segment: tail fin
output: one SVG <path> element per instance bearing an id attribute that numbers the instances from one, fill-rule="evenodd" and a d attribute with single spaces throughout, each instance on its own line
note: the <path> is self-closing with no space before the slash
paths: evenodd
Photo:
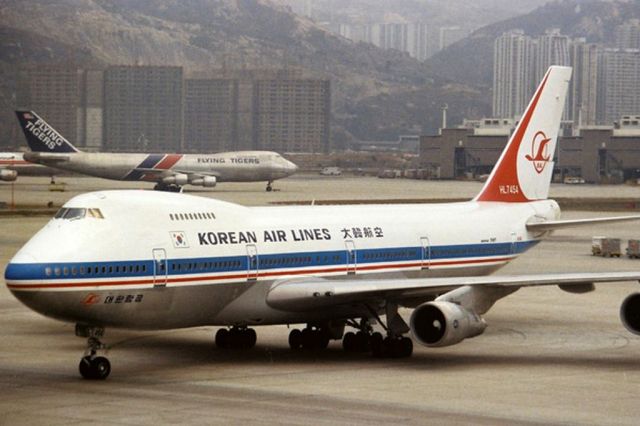
<path id="1" fill-rule="evenodd" d="M 475 201 L 525 202 L 547 198 L 553 171 L 553 159 L 564 105 L 572 70 L 570 67 L 550 66 L 515 130 L 480 193 L 476 196 Z"/>
<path id="2" fill-rule="evenodd" d="M 80 152 L 67 139 L 62 136 L 51 126 L 47 123 L 33 111 L 15 111 L 30 148 L 34 152 L 50 152 L 59 153 Z"/>

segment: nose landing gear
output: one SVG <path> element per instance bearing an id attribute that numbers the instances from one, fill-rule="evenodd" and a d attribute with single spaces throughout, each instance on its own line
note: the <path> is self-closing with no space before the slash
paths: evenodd
<path id="1" fill-rule="evenodd" d="M 107 347 L 98 339 L 104 335 L 104 328 L 100 327 L 88 326 L 80 324 L 76 324 L 76 336 L 83 337 L 87 337 L 87 348 L 84 355 L 79 364 L 79 372 L 84 379 L 93 380 L 104 380 L 109 376 L 111 369 L 109 360 L 105 357 L 101 356 L 97 356 L 97 351 Z"/>

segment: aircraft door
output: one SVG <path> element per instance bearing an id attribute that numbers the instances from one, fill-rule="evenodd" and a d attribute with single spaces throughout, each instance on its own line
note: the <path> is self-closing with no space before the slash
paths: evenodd
<path id="1" fill-rule="evenodd" d="M 253 281 L 257 280 L 258 274 L 258 253 L 256 245 L 252 244 L 246 245 L 247 259 L 247 281 Z"/>
<path id="2" fill-rule="evenodd" d="M 511 232 L 510 236 L 511 240 L 510 250 L 510 254 L 513 255 L 517 254 L 517 233 L 515 232 Z"/>
<path id="3" fill-rule="evenodd" d="M 153 274 L 154 274 L 153 278 L 154 288 L 161 288 L 166 287 L 168 276 L 168 266 L 167 259 L 166 250 L 162 248 L 153 248 Z"/>
<path id="4" fill-rule="evenodd" d="M 347 274 L 352 275 L 356 273 L 357 264 L 356 263 L 356 250 L 355 243 L 350 240 L 346 241 L 345 240 L 347 259 L 346 263 L 347 269 Z"/>
<path id="5" fill-rule="evenodd" d="M 421 247 L 421 269 L 424 270 L 429 269 L 430 265 L 431 257 L 431 251 L 430 242 L 428 237 L 420 237 Z"/>

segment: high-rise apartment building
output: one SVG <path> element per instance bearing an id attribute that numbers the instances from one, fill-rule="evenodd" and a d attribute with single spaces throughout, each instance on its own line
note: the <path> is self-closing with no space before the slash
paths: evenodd
<path id="1" fill-rule="evenodd" d="M 603 124 L 609 124 L 619 120 L 624 115 L 637 115 L 640 110 L 640 49 L 604 49 L 599 64 L 600 69 L 598 83 L 600 87 L 598 97 L 598 121 Z"/>
<path id="2" fill-rule="evenodd" d="M 276 79 L 259 79 L 254 82 L 254 136 L 255 148 L 273 150 L 281 152 L 325 152 L 329 150 L 330 85 L 328 80 L 275 78 Z"/>
<path id="3" fill-rule="evenodd" d="M 426 60 L 430 54 L 430 35 L 427 30 L 427 24 L 420 22 L 391 22 L 393 23 L 339 24 L 330 27 L 331 30 L 355 42 L 361 42 L 370 43 L 383 49 L 394 49 L 409 53 L 409 55 L 421 61 Z"/>
<path id="4" fill-rule="evenodd" d="M 429 56 L 429 36 L 427 24 L 420 22 L 408 23 L 407 38 L 407 52 L 413 57 L 420 61 L 425 61 Z"/>
<path id="5" fill-rule="evenodd" d="M 104 124 L 103 120 L 104 110 L 104 70 L 90 69 L 82 71 L 81 86 L 81 105 L 79 115 L 80 119 L 78 123 L 80 136 L 78 142 L 81 147 L 94 151 L 98 151 L 102 149 L 103 141 L 103 130 Z"/>
<path id="6" fill-rule="evenodd" d="M 558 29 L 551 30 L 547 30 L 545 34 L 537 38 L 535 60 L 536 73 L 533 79 L 538 82 L 541 81 L 550 66 L 555 65 L 570 66 L 570 51 L 569 47 L 570 39 L 567 35 L 562 35 Z"/>
<path id="7" fill-rule="evenodd" d="M 640 49 L 640 20 L 636 19 L 632 19 L 618 26 L 614 30 L 614 47 L 620 49 Z"/>
<path id="8" fill-rule="evenodd" d="M 81 101 L 80 91 L 81 85 L 81 72 L 76 65 L 49 65 L 35 64 L 20 66 L 17 82 L 16 107 L 20 109 L 29 109 L 35 111 L 52 125 L 72 143 L 77 145 L 79 138 L 78 113 Z M 17 143 L 24 143 L 20 132 Z"/>
<path id="9" fill-rule="evenodd" d="M 597 115 L 598 61 L 600 48 L 595 44 L 587 42 L 583 39 L 575 39 L 570 44 L 570 50 L 571 64 L 573 71 L 569 89 L 567 105 L 569 109 L 568 118 L 579 127 L 582 125 L 595 125 Z"/>
<path id="10" fill-rule="evenodd" d="M 219 78 L 215 79 L 185 79 L 184 132 L 185 150 L 199 152 L 215 152 L 227 150 L 236 150 L 238 145 L 237 137 L 238 131 L 238 79 Z"/>
<path id="11" fill-rule="evenodd" d="M 182 151 L 182 146 L 183 83 L 182 68 L 174 66 L 109 66 L 104 73 L 104 149 L 114 151 Z"/>
<path id="12" fill-rule="evenodd" d="M 495 40 L 494 47 L 493 99 L 493 117 L 513 117 L 522 113 L 533 93 L 534 69 L 534 56 L 535 42 L 521 31 L 515 31 L 501 35 Z"/>

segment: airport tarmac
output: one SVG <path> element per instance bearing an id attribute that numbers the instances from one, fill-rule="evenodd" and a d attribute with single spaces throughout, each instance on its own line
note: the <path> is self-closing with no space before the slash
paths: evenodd
<path id="1" fill-rule="evenodd" d="M 73 325 L 44 318 L 21 305 L 3 285 L 0 291 L 0 425 L 27 424 L 243 424 L 531 424 L 637 424 L 640 412 L 637 396 L 640 391 L 640 337 L 626 332 L 617 315 L 621 301 L 629 294 L 640 289 L 637 283 L 599 285 L 595 292 L 579 295 L 566 293 L 555 287 L 523 289 L 497 303 L 485 317 L 489 326 L 484 334 L 448 348 L 431 349 L 416 345 L 412 358 L 396 360 L 375 359 L 363 354 L 345 354 L 336 341 L 323 353 L 291 353 L 287 343 L 288 329 L 283 326 L 259 327 L 257 347 L 248 352 L 218 350 L 213 343 L 214 327 L 154 332 L 133 332 L 108 329 L 105 338 L 113 371 L 106 382 L 88 382 L 81 379 L 76 369 L 86 341 L 74 336 Z M 228 184 L 199 194 L 252 205 L 279 201 L 364 198 L 445 198 L 472 197 L 481 186 L 474 182 L 432 182 L 349 177 L 338 178 L 296 177 L 276 182 L 277 192 L 265 193 L 263 184 Z M 640 239 L 640 229 L 637 222 L 559 231 L 498 273 L 504 274 L 550 272 L 638 270 L 640 260 L 590 257 L 590 239 L 593 234 Z M 58 205 L 78 192 L 115 187 L 126 187 L 131 184 L 79 178 L 66 178 L 68 192 L 49 193 L 46 178 L 20 179 L 14 187 L 15 197 L 26 204 L 46 205 L 49 200 Z M 26 217 L 0 217 L 0 264 L 3 268 L 15 251 L 49 219 L 44 216 Z M 639 188 L 553 185 L 552 196 L 638 196 Z M 605 216 L 613 212 L 565 212 L 565 218 Z M 10 185 L 0 185 L 0 201 L 9 202 Z"/>

